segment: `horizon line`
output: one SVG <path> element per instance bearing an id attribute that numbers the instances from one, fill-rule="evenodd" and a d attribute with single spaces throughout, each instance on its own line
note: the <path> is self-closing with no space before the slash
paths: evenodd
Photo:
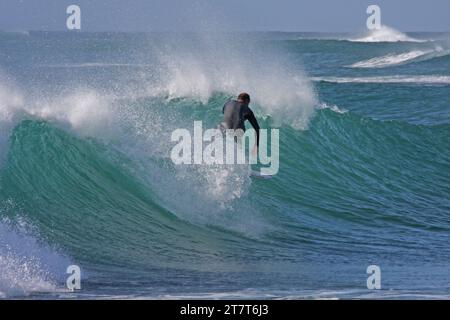
<path id="1" fill-rule="evenodd" d="M 0 32 L 11 33 L 38 32 L 59 32 L 82 33 L 109 33 L 113 32 L 118 33 L 202 33 L 205 31 L 188 30 L 75 30 L 61 29 L 41 30 L 37 29 L 31 30 L 10 30 L 0 29 Z M 277 30 L 223 30 L 219 31 L 206 31 L 208 33 L 276 33 L 305 33 L 328 34 L 360 34 L 362 31 L 315 31 L 307 30 L 309 31 Z M 422 31 L 420 30 L 404 31 L 396 29 L 403 33 L 450 33 L 450 30 L 445 30 L 439 31 L 435 30 L 431 31 Z M 365 31 L 370 32 L 370 29 Z"/>

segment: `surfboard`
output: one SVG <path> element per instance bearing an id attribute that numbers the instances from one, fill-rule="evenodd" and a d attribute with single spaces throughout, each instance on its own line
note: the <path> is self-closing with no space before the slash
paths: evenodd
<path id="1" fill-rule="evenodd" d="M 259 172 L 260 171 L 251 170 L 250 173 L 250 177 L 254 177 L 255 178 L 267 180 L 267 179 L 271 179 L 275 176 L 271 175 L 264 175 Z"/>

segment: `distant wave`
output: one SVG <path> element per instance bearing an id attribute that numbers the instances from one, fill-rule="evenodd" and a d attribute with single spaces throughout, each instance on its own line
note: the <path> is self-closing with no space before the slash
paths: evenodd
<path id="1" fill-rule="evenodd" d="M 348 67 L 355 68 L 382 68 L 394 66 L 420 61 L 425 61 L 436 58 L 445 56 L 450 55 L 450 50 L 444 50 L 440 47 L 433 50 L 415 50 L 403 53 L 397 54 L 390 54 L 379 57 L 377 57 L 354 63 Z"/>
<path id="2" fill-rule="evenodd" d="M 410 75 L 396 75 L 392 76 L 385 76 L 363 77 L 313 77 L 312 80 L 317 82 L 344 83 L 394 83 L 427 84 L 441 84 L 450 85 L 450 76 L 434 75 L 420 75 L 416 76 Z"/>
<path id="3" fill-rule="evenodd" d="M 376 57 L 371 59 L 358 62 L 351 65 L 350 67 L 355 68 L 381 68 L 403 64 L 433 52 L 434 51 L 427 51 L 415 50 L 409 52 L 398 54 L 390 54 L 380 57 Z"/>
<path id="4" fill-rule="evenodd" d="M 428 40 L 421 40 L 413 38 L 399 31 L 387 26 L 382 26 L 380 29 L 374 30 L 365 36 L 361 38 L 352 39 L 348 39 L 349 41 L 356 42 L 425 42 Z"/>

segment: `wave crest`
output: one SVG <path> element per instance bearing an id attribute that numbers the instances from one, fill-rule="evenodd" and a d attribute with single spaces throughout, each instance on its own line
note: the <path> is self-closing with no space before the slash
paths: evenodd
<path id="1" fill-rule="evenodd" d="M 412 84 L 435 85 L 450 85 L 450 76 L 436 75 L 419 75 L 415 76 L 397 75 L 391 76 L 384 76 L 362 77 L 314 77 L 313 81 L 321 82 L 338 83 L 364 83 L 399 84 Z"/>
<path id="2" fill-rule="evenodd" d="M 354 39 L 349 39 L 349 41 L 356 42 L 413 42 L 426 42 L 423 40 L 421 40 L 410 37 L 404 33 L 401 32 L 393 28 L 386 26 L 381 26 L 380 29 L 373 30 L 363 37 Z"/>
<path id="3" fill-rule="evenodd" d="M 377 57 L 354 63 L 348 67 L 355 68 L 383 68 L 395 66 L 421 61 L 425 61 L 445 56 L 450 55 L 450 51 L 442 49 L 441 47 L 438 47 L 433 50 L 415 50 L 403 53 L 397 54 L 390 54 L 379 57 Z"/>
<path id="4" fill-rule="evenodd" d="M 286 124 L 298 129 L 303 129 L 307 127 L 317 102 L 316 94 L 311 83 L 301 70 L 293 70 L 291 62 L 280 59 L 280 55 L 267 53 L 249 44 L 244 51 L 240 46 L 228 44 L 231 40 L 215 39 L 200 43 L 198 48 L 184 47 L 181 43 L 160 53 L 160 58 L 163 74 L 157 87 L 151 86 L 152 93 L 160 94 L 165 93 L 169 98 L 190 97 L 206 103 L 216 91 L 235 96 L 241 92 L 247 92 L 252 96 L 252 100 L 260 111 L 273 117 L 276 125 Z"/>

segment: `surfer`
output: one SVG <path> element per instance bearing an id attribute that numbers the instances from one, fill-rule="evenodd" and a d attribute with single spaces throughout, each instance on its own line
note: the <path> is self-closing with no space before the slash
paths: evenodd
<path id="1" fill-rule="evenodd" d="M 236 100 L 230 100 L 226 102 L 223 108 L 224 119 L 220 126 L 223 131 L 228 129 L 245 131 L 245 121 L 248 120 L 256 131 L 256 144 L 253 150 L 253 153 L 256 154 L 259 147 L 260 129 L 259 125 L 255 117 L 253 111 L 249 107 L 250 102 L 251 100 L 249 94 L 245 93 L 241 93 Z"/>

